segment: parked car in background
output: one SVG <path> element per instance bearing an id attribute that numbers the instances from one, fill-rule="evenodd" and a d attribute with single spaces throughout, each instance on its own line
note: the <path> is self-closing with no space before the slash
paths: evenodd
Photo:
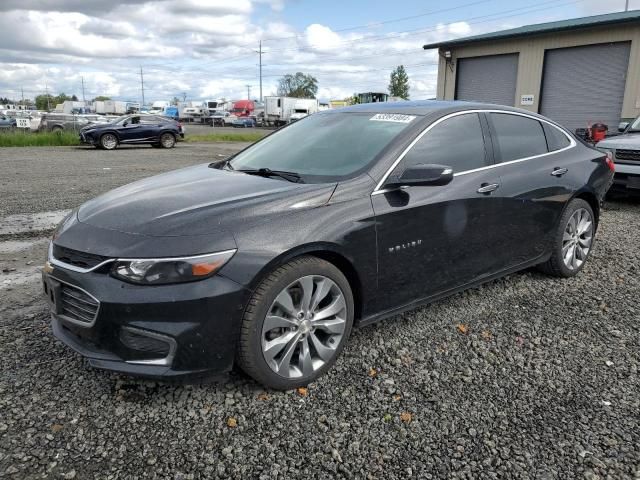
<path id="1" fill-rule="evenodd" d="M 238 128 L 251 128 L 256 127 L 256 119 L 253 117 L 240 117 L 233 120 L 232 125 L 233 127 Z"/>
<path id="2" fill-rule="evenodd" d="M 82 143 L 93 145 L 99 148 L 110 150 L 117 148 L 121 144 L 149 144 L 155 147 L 173 148 L 179 139 L 184 139 L 184 130 L 180 123 L 163 116 L 155 115 L 136 114 L 138 115 L 126 115 L 117 118 L 109 123 L 90 125 L 80 130 L 80 139 Z"/>
<path id="3" fill-rule="evenodd" d="M 207 119 L 207 124 L 213 126 L 225 126 L 226 122 L 224 121 L 231 116 L 231 112 L 218 110 L 216 111 L 210 111 L 210 115 Z"/>
<path id="4" fill-rule="evenodd" d="M 253 378 L 271 388 L 290 389 L 313 382 L 333 365 L 346 344 L 354 324 L 366 325 L 534 265 L 556 277 L 573 277 L 581 272 L 594 245 L 602 200 L 614 175 L 610 156 L 582 143 L 564 128 L 542 116 L 514 108 L 472 103 L 431 101 L 368 104 L 317 113 L 281 129 L 227 160 L 180 169 L 118 188 L 88 202 L 72 212 L 54 232 L 44 272 L 44 290 L 51 307 L 53 332 L 59 339 L 88 358 L 91 366 L 138 375 L 174 377 L 219 373 L 238 363 Z"/>
<path id="5" fill-rule="evenodd" d="M 39 129 L 42 131 L 61 131 L 65 130 L 74 131 L 79 131 L 93 121 L 97 120 L 98 116 L 88 116 L 63 113 L 44 113 L 41 118 Z"/>
<path id="6" fill-rule="evenodd" d="M 595 147 L 600 150 L 611 154 L 616 166 L 616 171 L 612 188 L 613 192 L 622 192 L 640 195 L 640 117 L 629 123 L 624 122 L 619 125 L 619 129 L 620 135 L 611 136 L 597 143 Z"/>
<path id="7" fill-rule="evenodd" d="M 11 118 L 3 114 L 1 115 L 0 116 L 0 129 L 5 130 L 12 129 L 16 128 L 17 122 L 15 118 Z"/>

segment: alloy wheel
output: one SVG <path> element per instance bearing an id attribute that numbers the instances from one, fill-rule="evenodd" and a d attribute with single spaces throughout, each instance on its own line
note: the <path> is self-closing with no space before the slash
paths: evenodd
<path id="1" fill-rule="evenodd" d="M 571 216 L 563 233 L 562 248 L 562 256 L 565 266 L 571 270 L 575 270 L 581 267 L 586 260 L 592 244 L 593 236 L 593 222 L 591 214 L 585 208 L 579 208 Z"/>
<path id="2" fill-rule="evenodd" d="M 118 142 L 116 136 L 112 134 L 104 134 L 101 140 L 102 147 L 109 150 L 116 148 Z"/>
<path id="3" fill-rule="evenodd" d="M 347 323 L 347 305 L 343 292 L 334 281 L 324 276 L 310 274 L 291 283 L 278 294 L 268 311 L 263 323 L 261 338 L 262 353 L 266 362 L 275 373 L 286 378 L 297 378 L 309 376 L 319 369 L 335 356 L 344 334 Z"/>

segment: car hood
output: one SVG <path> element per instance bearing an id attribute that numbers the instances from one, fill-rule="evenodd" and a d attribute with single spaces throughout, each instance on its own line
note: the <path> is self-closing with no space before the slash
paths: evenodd
<path id="1" fill-rule="evenodd" d="M 627 149 L 640 149 L 640 133 L 634 133 L 632 134 L 626 134 L 612 137 L 604 140 L 598 143 L 596 147 L 605 148 L 609 148 L 614 149 L 618 148 Z"/>
<path id="2" fill-rule="evenodd" d="M 272 217 L 327 204 L 337 184 L 298 184 L 285 181 L 212 168 L 204 164 L 158 175 L 118 188 L 89 201 L 80 207 L 78 214 L 79 222 L 106 229 L 132 234 L 155 236 L 175 236 L 204 235 L 226 230 L 233 231 L 235 226 L 266 222 Z"/>

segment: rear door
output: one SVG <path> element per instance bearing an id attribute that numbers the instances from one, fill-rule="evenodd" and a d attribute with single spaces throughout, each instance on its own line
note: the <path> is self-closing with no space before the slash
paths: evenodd
<path id="1" fill-rule="evenodd" d="M 442 164 L 453 168 L 455 176 L 450 184 L 443 186 L 411 187 L 386 191 L 383 184 L 382 190 L 372 193 L 372 202 L 376 218 L 378 258 L 379 298 L 381 308 L 392 308 L 451 289 L 495 272 L 496 268 L 493 251 L 495 237 L 500 232 L 501 214 L 499 202 L 495 202 L 494 195 L 500 188 L 500 178 L 490 166 L 491 162 L 490 144 L 484 143 L 488 133 L 483 127 L 483 120 L 478 113 L 464 113 L 447 118 L 428 128 L 404 156 L 391 174 L 401 174 L 407 166 L 414 164 Z"/>
<path id="2" fill-rule="evenodd" d="M 523 114 L 504 112 L 487 112 L 486 116 L 491 129 L 497 173 L 502 181 L 499 194 L 502 198 L 504 238 L 500 238 L 497 246 L 503 257 L 501 261 L 504 268 L 511 268 L 538 258 L 549 251 L 549 244 L 565 205 L 576 190 L 571 169 L 581 170 L 579 165 L 571 164 L 572 155 L 567 151 L 576 143 L 561 130 L 551 124 Z"/>

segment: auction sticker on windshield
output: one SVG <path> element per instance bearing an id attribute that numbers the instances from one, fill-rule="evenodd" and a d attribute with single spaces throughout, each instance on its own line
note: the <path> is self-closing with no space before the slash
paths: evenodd
<path id="1" fill-rule="evenodd" d="M 416 117 L 412 115 L 394 114 L 385 114 L 379 113 L 370 118 L 371 121 L 380 121 L 400 123 L 410 123 Z"/>

